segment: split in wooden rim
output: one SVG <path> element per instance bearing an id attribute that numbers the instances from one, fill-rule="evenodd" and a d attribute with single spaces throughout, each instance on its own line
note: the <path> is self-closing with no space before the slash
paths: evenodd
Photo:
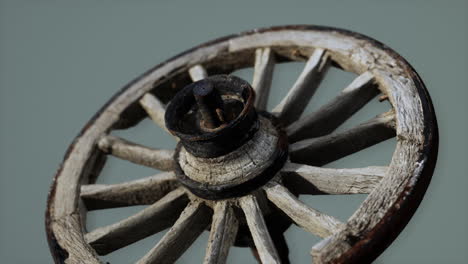
<path id="1" fill-rule="evenodd" d="M 407 223 L 418 206 L 430 181 L 436 161 L 438 145 L 438 132 L 434 111 L 428 93 L 418 75 L 404 59 L 386 46 L 365 36 L 339 29 L 313 26 L 282 26 L 250 31 L 209 42 L 181 54 L 157 66 L 129 84 L 110 100 L 89 122 L 71 145 L 53 182 L 49 196 L 46 214 L 46 227 L 50 247 L 56 263 L 100 263 L 97 253 L 104 254 L 171 226 L 163 240 L 137 263 L 157 263 L 161 259 L 173 262 L 211 222 L 211 231 L 205 263 L 222 263 L 226 258 L 229 247 L 234 242 L 238 221 L 234 208 L 240 209 L 245 216 L 260 259 L 264 263 L 286 262 L 287 251 L 275 249 L 281 236 L 273 235 L 275 230 L 268 230 L 258 200 L 264 196 L 304 229 L 325 238 L 313 247 L 311 252 L 315 263 L 363 263 L 372 261 L 391 243 Z M 265 107 L 274 64 L 288 61 L 306 61 L 306 67 L 283 101 L 272 111 L 286 126 L 290 144 L 290 162 L 286 163 L 279 175 L 281 179 L 268 183 L 259 194 L 247 195 L 234 201 L 227 200 L 211 204 L 187 194 L 173 178 L 172 151 L 152 149 L 109 135 L 110 130 L 129 128 L 148 116 L 164 128 L 164 107 L 175 93 L 193 80 L 203 78 L 209 74 L 228 73 L 244 67 L 254 67 L 255 71 L 252 85 L 257 91 L 256 107 L 262 111 Z M 318 192 L 334 194 L 353 193 L 369 193 L 368 197 L 346 223 L 342 223 L 301 203 L 292 193 L 314 193 Z M 335 170 L 317 167 L 375 144 L 396 135 L 397 144 L 390 166 Z M 132 182 L 112 185 L 93 185 L 108 154 L 140 164 L 169 172 Z M 329 65 L 358 74 L 357 78 L 332 101 L 310 116 L 300 116 Z M 141 212 L 115 224 L 86 233 L 84 221 L 87 210 L 125 206 L 137 204 L 152 204 Z M 387 97 L 393 108 L 387 113 L 345 132 L 332 131 L 379 93 Z M 316 151 L 321 151 L 320 159 L 310 159 Z M 190 232 L 183 229 L 191 225 Z M 125 232 L 132 232 L 132 239 Z"/>

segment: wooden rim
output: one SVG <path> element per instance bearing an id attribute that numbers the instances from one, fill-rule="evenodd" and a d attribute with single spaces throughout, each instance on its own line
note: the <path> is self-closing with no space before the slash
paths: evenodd
<path id="1" fill-rule="evenodd" d="M 103 149 L 120 140 L 104 136 L 110 131 L 133 126 L 146 116 L 138 102 L 157 98 L 156 107 L 168 102 L 176 92 L 189 82 L 203 76 L 203 69 L 210 74 L 231 72 L 236 69 L 254 65 L 255 52 L 259 56 L 273 57 L 268 53 L 273 53 L 277 62 L 293 60 L 310 61 L 312 56 L 320 56 L 320 63 L 326 56 L 336 66 L 359 75 L 363 78 L 370 74 L 381 92 L 388 97 L 394 111 L 367 124 L 357 130 L 371 126 L 385 132 L 386 138 L 375 139 L 379 142 L 389 137 L 389 126 L 394 126 L 397 144 L 392 160 L 383 178 L 349 220 L 329 236 L 313 247 L 312 252 L 315 263 L 369 262 L 376 258 L 394 239 L 404 227 L 418 206 L 427 188 L 435 166 L 438 147 L 438 130 L 432 103 L 422 81 L 412 67 L 399 55 L 381 43 L 360 34 L 334 28 L 305 26 L 283 26 L 255 30 L 218 39 L 191 49 L 155 67 L 127 85 L 118 93 L 96 114 L 79 134 L 69 148 L 62 164 L 55 177 L 49 194 L 46 215 L 46 228 L 50 248 L 56 263 L 100 263 L 96 251 L 85 241 L 83 220 L 86 210 L 79 196 L 82 183 L 93 183 L 105 161 Z M 171 161 L 164 158 L 171 153 L 160 151 L 157 156 L 161 161 L 156 164 L 139 161 L 143 164 L 165 170 L 174 169 Z M 248 195 L 240 202 L 244 212 L 257 213 L 255 197 Z M 280 107 L 279 118 L 287 119 L 298 115 L 297 108 L 288 107 L 288 100 Z M 312 142 L 292 143 L 292 158 L 295 153 L 310 153 L 308 149 L 311 144 L 321 144 L 316 140 Z M 266 188 L 267 197 L 277 205 L 283 201 L 276 195 L 279 187 L 270 186 Z M 187 214 L 195 218 L 205 210 L 202 205 L 193 205 L 185 210 L 181 217 Z M 268 87 L 264 80 L 253 80 L 253 87 Z M 230 210 L 224 202 L 214 208 L 226 213 Z M 256 106 L 261 109 L 266 103 L 257 98 Z M 160 123 L 160 116 L 148 113 L 152 119 Z M 259 247 L 260 257 L 264 261 L 268 259 Z M 300 174 L 292 169 L 286 173 Z M 263 71 L 272 71 L 266 65 Z M 330 154 L 329 160 L 337 158 Z M 322 160 L 316 164 L 327 163 Z M 288 184 L 294 186 L 294 181 Z"/>

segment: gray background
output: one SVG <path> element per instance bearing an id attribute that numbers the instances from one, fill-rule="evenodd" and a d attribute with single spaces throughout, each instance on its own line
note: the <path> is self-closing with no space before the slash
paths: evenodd
<path id="1" fill-rule="evenodd" d="M 468 159 L 467 129 L 468 69 L 468 1 L 261 1 L 108 1 L 12 1 L 0 0 L 0 208 L 0 263 L 51 263 L 44 230 L 44 213 L 48 187 L 66 149 L 86 121 L 122 86 L 154 65 L 199 43 L 229 34 L 258 27 L 286 24 L 316 24 L 340 27 L 360 32 L 384 42 L 405 57 L 421 75 L 433 99 L 439 123 L 440 147 L 438 164 L 425 198 L 412 220 L 393 244 L 382 254 L 376 263 L 466 263 L 468 259 Z M 365 196 L 333 197 L 304 197 L 308 204 L 344 220 L 354 211 Z M 391 140 L 330 165 L 336 167 L 354 167 L 388 163 L 395 142 Z M 110 167 L 105 169 L 101 182 L 117 182 L 149 175 L 155 172 L 112 159 Z M 118 135 L 151 145 L 169 147 L 174 144 L 149 122 L 143 122 L 139 127 Z M 296 228 L 287 231 L 293 263 L 309 263 L 308 250 L 317 239 Z M 113 263 L 127 263 L 144 254 L 162 236 L 158 234 L 103 258 Z M 312 104 L 317 105 L 332 97 L 352 79 L 351 75 L 332 70 Z M 278 102 L 303 66 L 297 63 L 286 67 L 280 66 L 275 77 L 275 90 L 271 103 Z M 92 228 L 117 221 L 142 208 L 130 208 L 90 214 L 88 227 Z M 206 232 L 181 259 L 179 263 L 199 263 L 203 256 L 207 236 Z M 348 127 L 389 108 L 385 104 L 373 103 L 343 127 Z M 248 250 L 234 249 L 229 259 L 230 263 L 253 261 Z M 236 73 L 250 81 L 249 70 Z"/>

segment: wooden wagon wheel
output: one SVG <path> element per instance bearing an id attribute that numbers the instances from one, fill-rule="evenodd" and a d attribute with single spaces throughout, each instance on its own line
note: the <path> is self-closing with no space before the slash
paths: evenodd
<path id="1" fill-rule="evenodd" d="M 324 239 L 311 250 L 314 263 L 369 262 L 376 258 L 394 239 L 414 213 L 429 183 L 436 161 L 438 142 L 436 119 L 428 93 L 418 75 L 404 59 L 384 45 L 367 37 L 340 29 L 312 26 L 283 26 L 251 31 L 206 43 L 183 53 L 155 67 L 122 89 L 89 122 L 71 145 L 55 178 L 49 196 L 46 221 L 49 244 L 56 263 L 100 263 L 98 255 L 106 254 L 167 228 L 171 227 L 161 240 L 138 263 L 173 263 L 204 229 L 211 230 L 204 263 L 224 263 L 231 245 L 252 246 L 262 263 L 288 263 L 288 253 L 281 233 L 292 223 Z M 368 193 L 367 198 L 347 222 L 343 223 L 302 203 L 297 195 L 318 193 L 339 194 Z M 146 116 L 181 139 L 175 151 L 150 148 L 110 135 L 111 130 L 132 128 Z M 346 169 L 320 168 L 320 166 L 396 136 L 397 144 L 389 166 Z M 94 184 L 106 159 L 106 154 L 166 172 L 136 181 L 108 185 Z M 330 66 L 357 74 L 356 79 L 331 101 L 312 114 L 300 116 Z M 306 61 L 305 67 L 284 99 L 269 113 L 265 110 L 275 64 L 290 61 Z M 87 232 L 84 227 L 85 215 L 90 210 L 143 204 L 150 205 L 138 213 L 114 224 Z M 393 108 L 369 121 L 343 132 L 333 131 L 373 98 L 380 94 L 388 99 Z M 254 67 L 253 84 L 227 74 L 244 67 Z"/>

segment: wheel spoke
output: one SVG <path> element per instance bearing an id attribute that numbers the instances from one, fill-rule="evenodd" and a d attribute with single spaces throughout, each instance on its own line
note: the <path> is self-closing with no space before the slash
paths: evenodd
<path id="1" fill-rule="evenodd" d="M 205 264 L 220 264 L 225 263 L 228 255 L 229 249 L 234 243 L 235 241 L 238 228 L 238 222 L 234 214 L 233 210 L 230 206 L 225 200 L 221 202 L 217 202 L 215 207 L 214 212 L 211 228 L 210 236 L 207 249 L 206 254 L 204 261 Z"/>
<path id="2" fill-rule="evenodd" d="M 177 220 L 175 224 L 171 228 L 157 244 L 154 248 L 149 251 L 144 257 L 137 262 L 139 264 L 162 263 L 172 263 L 176 261 L 204 230 L 208 225 L 211 219 L 210 215 L 211 213 L 210 208 L 199 202 L 193 202 L 188 205 Z"/>
<path id="3" fill-rule="evenodd" d="M 317 48 L 310 57 L 306 64 L 304 69 L 291 89 L 283 100 L 272 111 L 287 125 L 297 120 L 303 112 L 320 83 L 329 65 L 329 58 L 325 50 Z"/>
<path id="4" fill-rule="evenodd" d="M 89 233 L 85 236 L 87 242 L 95 249 L 98 254 L 103 255 L 107 254 L 165 229 L 171 226 L 188 202 L 188 198 L 183 188 L 179 188 L 169 193 L 157 202 L 134 215 L 121 221 L 111 225 L 99 228 Z"/>
<path id="5" fill-rule="evenodd" d="M 163 103 L 158 99 L 150 93 L 146 93 L 139 102 L 140 104 L 145 110 L 150 118 L 159 126 L 167 131 L 164 118 L 165 114 L 165 107 Z"/>
<path id="6" fill-rule="evenodd" d="M 341 169 L 315 167 L 301 164 L 287 163 L 281 171 L 281 173 L 283 180 L 288 187 L 298 194 L 347 194 L 370 193 L 377 185 L 385 175 L 389 167 L 369 167 L 363 168 Z"/>
<path id="7" fill-rule="evenodd" d="M 274 245 L 264 220 L 262 212 L 259 206 L 256 198 L 252 195 L 247 195 L 240 199 L 240 204 L 243 211 L 246 217 L 247 223 L 255 244 L 258 253 L 263 264 L 264 263 L 281 263 L 275 245 Z"/>
<path id="8" fill-rule="evenodd" d="M 179 183 L 175 177 L 174 172 L 164 172 L 153 176 L 133 181 L 116 184 L 98 184 L 82 185 L 80 195 L 86 206 L 87 210 L 91 210 L 111 208 L 127 206 L 151 204 L 158 200 L 171 191 L 178 187 Z"/>
<path id="9" fill-rule="evenodd" d="M 275 63 L 274 52 L 269 48 L 258 48 L 256 52 L 254 71 L 252 86 L 256 92 L 255 107 L 259 110 L 266 110 L 267 105 L 271 86 L 273 72 Z"/>
<path id="10" fill-rule="evenodd" d="M 104 152 L 125 160 L 138 164 L 165 171 L 172 170 L 174 166 L 173 162 L 173 158 L 174 150 L 162 150 L 149 148 L 144 146 L 133 143 L 115 136 L 108 135 L 100 138 L 98 142 L 98 147 Z"/>
<path id="11" fill-rule="evenodd" d="M 198 64 L 189 69 L 189 74 L 192 80 L 193 81 L 195 82 L 203 79 L 207 77 L 208 75 L 205 68 L 202 65 Z"/>
<path id="12" fill-rule="evenodd" d="M 338 220 L 309 207 L 300 201 L 282 185 L 275 183 L 271 183 L 265 187 L 264 186 L 268 199 L 272 202 L 292 219 L 295 223 L 311 233 L 321 237 L 326 237 L 340 230 L 344 225 Z"/>
<path id="13" fill-rule="evenodd" d="M 335 98 L 315 112 L 304 117 L 291 124 L 287 129 L 288 138 L 290 142 L 295 142 L 307 138 L 322 136 L 330 133 L 343 123 L 356 112 L 360 109 L 380 92 L 374 82 L 374 76 L 369 72 L 365 72 L 359 76 Z"/>
<path id="14" fill-rule="evenodd" d="M 395 136 L 394 121 L 394 116 L 393 112 L 389 112 L 376 117 L 368 122 L 357 126 L 345 132 L 333 133 L 329 135 L 311 139 L 303 140 L 290 145 L 290 157 L 292 162 L 319 166 L 336 160 L 371 146 Z"/>

